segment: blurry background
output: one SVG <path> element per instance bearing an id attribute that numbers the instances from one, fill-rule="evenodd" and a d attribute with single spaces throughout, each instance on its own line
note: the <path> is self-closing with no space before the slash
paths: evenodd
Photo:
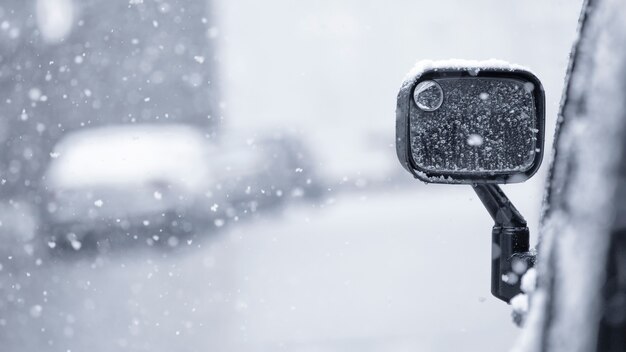
<path id="1" fill-rule="evenodd" d="M 454 58 L 480 59 L 497 58 L 528 66 L 543 82 L 547 98 L 547 148 L 551 146 L 554 124 L 581 1 L 558 0 L 508 1 L 311 1 L 55 0 L 5 0 L 0 7 L 0 343 L 6 351 L 277 351 L 457 351 L 505 350 L 513 345 L 519 330 L 510 322 L 510 309 L 489 294 L 491 220 L 469 187 L 426 185 L 413 181 L 397 162 L 394 148 L 395 98 L 401 82 L 416 60 Z M 535 241 L 544 180 L 550 157 L 548 152 L 542 170 L 527 183 L 503 187 L 528 220 Z"/>

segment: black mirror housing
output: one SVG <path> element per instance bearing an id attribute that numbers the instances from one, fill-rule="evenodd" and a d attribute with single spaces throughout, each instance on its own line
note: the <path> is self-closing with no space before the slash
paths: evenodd
<path id="1" fill-rule="evenodd" d="M 543 157 L 545 126 L 545 94 L 539 79 L 527 69 L 498 60 L 478 61 L 450 60 L 437 62 L 427 61 L 420 62 L 404 81 L 397 98 L 396 121 L 396 151 L 401 164 L 416 178 L 428 183 L 467 184 L 491 183 L 496 184 L 522 182 L 528 179 L 538 170 Z"/>

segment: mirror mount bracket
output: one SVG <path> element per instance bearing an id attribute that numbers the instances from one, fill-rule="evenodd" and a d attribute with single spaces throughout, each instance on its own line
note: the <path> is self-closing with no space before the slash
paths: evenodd
<path id="1" fill-rule="evenodd" d="M 526 221 L 497 184 L 473 184 L 472 186 L 477 195 L 495 222 L 492 232 L 492 259 L 491 282 L 491 291 L 494 296 L 508 303 L 515 296 L 521 293 L 521 276 L 535 264 L 535 254 L 530 252 L 529 237 L 529 231 Z"/>

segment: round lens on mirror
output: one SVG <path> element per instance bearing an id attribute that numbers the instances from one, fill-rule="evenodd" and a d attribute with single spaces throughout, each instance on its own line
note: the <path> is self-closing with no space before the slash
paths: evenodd
<path id="1" fill-rule="evenodd" d="M 426 111 L 435 111 L 442 105 L 443 101 L 443 91 L 441 87 L 437 82 L 430 80 L 419 83 L 416 87 L 414 91 L 413 97 L 416 104 L 421 110 Z"/>

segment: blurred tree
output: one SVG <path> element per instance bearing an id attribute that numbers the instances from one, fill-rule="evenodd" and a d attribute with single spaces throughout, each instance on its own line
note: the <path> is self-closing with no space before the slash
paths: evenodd
<path id="1" fill-rule="evenodd" d="M 25 197 L 30 201 L 40 202 L 41 181 L 49 161 L 54 158 L 53 147 L 64 134 L 77 129 L 112 124 L 139 123 L 189 123 L 204 129 L 208 135 L 214 134 L 219 118 L 216 80 L 214 40 L 217 34 L 208 0 L 4 0 L 0 7 L 0 198 Z"/>

